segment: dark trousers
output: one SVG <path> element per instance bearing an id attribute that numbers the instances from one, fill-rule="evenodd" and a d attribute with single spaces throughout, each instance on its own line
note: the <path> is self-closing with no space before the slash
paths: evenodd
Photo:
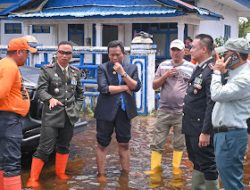
<path id="1" fill-rule="evenodd" d="M 129 143 L 129 142 L 131 138 L 131 122 L 128 118 L 126 112 L 124 111 L 119 107 L 117 113 L 116 117 L 115 117 L 114 121 L 112 121 L 96 120 L 96 128 L 97 132 L 96 136 L 98 144 L 99 144 L 104 147 L 106 147 L 110 144 L 113 132 L 115 131 L 116 135 L 117 142 L 120 143 Z"/>
<path id="2" fill-rule="evenodd" d="M 218 177 L 218 172 L 216 166 L 214 150 L 213 141 L 213 137 L 210 138 L 210 144 L 206 147 L 202 147 L 201 149 L 198 145 L 199 141 L 199 136 L 191 136 L 185 135 L 187 151 L 188 153 L 189 160 L 193 162 L 194 168 L 194 169 L 199 171 L 203 173 L 206 180 L 216 180 Z"/>
<path id="3" fill-rule="evenodd" d="M 4 171 L 4 175 L 8 177 L 16 176 L 20 175 L 21 169 L 21 144 L 23 135 L 22 134 L 22 125 L 21 121 L 22 117 L 20 115 L 10 112 L 0 111 L 0 169 Z"/>
<path id="4" fill-rule="evenodd" d="M 51 153 L 56 149 L 56 152 L 63 154 L 68 154 L 69 152 L 70 143 L 71 139 L 72 139 L 74 126 L 71 124 L 69 119 L 66 115 L 66 118 L 65 123 L 63 128 L 49 127 L 43 127 L 42 125 L 41 132 L 41 133 L 39 145 L 36 151 L 33 156 L 42 160 L 45 162 L 47 162 Z"/>

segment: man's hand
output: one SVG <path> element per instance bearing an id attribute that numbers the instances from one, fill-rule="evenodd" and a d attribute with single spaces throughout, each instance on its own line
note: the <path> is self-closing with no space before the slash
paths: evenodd
<path id="1" fill-rule="evenodd" d="M 125 72 L 122 66 L 119 62 L 118 62 L 114 63 L 113 69 L 118 73 L 118 74 L 123 75 Z"/>
<path id="2" fill-rule="evenodd" d="M 208 146 L 210 143 L 210 135 L 208 134 L 201 133 L 199 137 L 199 144 L 198 145 L 200 148 Z"/>
<path id="3" fill-rule="evenodd" d="M 172 68 L 172 69 L 166 71 L 163 76 L 164 76 L 165 79 L 169 77 L 175 76 L 177 73 L 177 72 L 176 68 Z"/>
<path id="4" fill-rule="evenodd" d="M 62 106 L 65 105 L 58 100 L 54 98 L 51 98 L 49 101 L 49 108 L 50 110 L 56 106 L 60 105 L 58 106 Z"/>
<path id="5" fill-rule="evenodd" d="M 227 72 L 227 68 L 226 67 L 229 62 L 231 58 L 230 56 L 225 62 L 224 57 L 222 57 L 220 58 L 217 52 L 216 54 L 216 60 L 215 64 L 212 69 L 215 71 L 216 70 L 220 71 L 223 75 L 225 73 Z"/>
<path id="6" fill-rule="evenodd" d="M 132 92 L 127 85 L 123 85 L 126 86 L 123 88 L 125 88 L 124 92 L 125 91 L 130 95 L 132 96 Z"/>

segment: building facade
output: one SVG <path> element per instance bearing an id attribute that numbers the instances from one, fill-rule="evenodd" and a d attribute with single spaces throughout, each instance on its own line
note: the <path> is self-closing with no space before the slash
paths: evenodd
<path id="1" fill-rule="evenodd" d="M 10 0 L 2 0 L 6 3 L 14 3 L 7 7 L 0 12 L 1 17 L 0 24 L 0 31 L 1 35 L 0 42 L 2 45 L 7 44 L 10 38 L 25 35 L 34 35 L 42 45 L 56 45 L 59 41 L 66 40 L 71 41 L 80 46 L 107 46 L 109 41 L 118 39 L 124 42 L 125 46 L 130 46 L 131 41 L 135 34 L 142 31 L 152 34 L 154 43 L 157 44 L 157 51 L 156 58 L 159 61 L 169 58 L 169 45 L 171 41 L 177 38 L 182 40 L 187 36 L 193 37 L 199 33 L 205 33 L 209 34 L 215 38 L 221 37 L 227 39 L 230 37 L 238 37 L 238 18 L 241 16 L 250 16 L 250 0 L 203 0 L 195 1 L 189 0 L 185 1 L 175 0 L 118 0 L 114 1 L 106 0 L 90 0 L 80 1 L 74 0 L 70 1 L 64 0 L 19 0 L 17 4 Z"/>

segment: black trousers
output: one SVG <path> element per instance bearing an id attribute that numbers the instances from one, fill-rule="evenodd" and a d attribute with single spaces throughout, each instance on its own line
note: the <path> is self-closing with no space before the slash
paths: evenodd
<path id="1" fill-rule="evenodd" d="M 203 173 L 206 180 L 216 180 L 218 177 L 218 172 L 216 166 L 214 150 L 213 141 L 213 137 L 210 137 L 210 144 L 206 147 L 202 147 L 201 149 L 198 145 L 199 141 L 199 136 L 191 136 L 185 135 L 187 151 L 188 153 L 189 160 L 193 162 L 194 168 L 194 169 L 199 171 Z"/>
<path id="2" fill-rule="evenodd" d="M 42 127 L 41 129 L 41 133 L 39 145 L 36 151 L 33 156 L 42 160 L 45 162 L 47 162 L 51 153 L 55 150 L 59 153 L 64 154 L 68 154 L 69 150 L 70 142 L 73 136 L 73 131 L 74 127 L 70 122 L 68 117 L 66 117 L 66 120 L 63 128 L 49 127 Z"/>
<path id="3" fill-rule="evenodd" d="M 10 177 L 20 175 L 21 171 L 21 144 L 23 135 L 22 132 L 22 121 L 21 123 L 22 118 L 21 116 L 15 113 L 10 112 L 0 111 L 0 170 L 3 170 L 5 176 Z"/>

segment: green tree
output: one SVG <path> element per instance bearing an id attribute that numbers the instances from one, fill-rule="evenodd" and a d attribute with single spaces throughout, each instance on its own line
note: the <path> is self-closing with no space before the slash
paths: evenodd
<path id="1" fill-rule="evenodd" d="M 240 19 L 239 22 L 239 37 L 245 37 L 247 33 L 250 33 L 250 17 L 246 19 Z"/>

